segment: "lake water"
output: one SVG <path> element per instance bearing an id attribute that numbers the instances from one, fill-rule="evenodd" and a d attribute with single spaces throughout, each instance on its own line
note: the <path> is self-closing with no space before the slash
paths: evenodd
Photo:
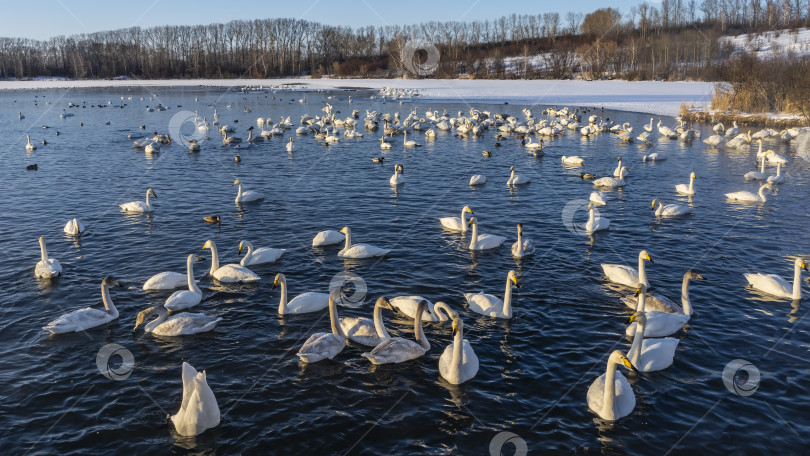
<path id="1" fill-rule="evenodd" d="M 771 272 L 792 280 L 792 255 L 810 253 L 808 230 L 809 164 L 801 147 L 770 140 L 765 145 L 788 157 L 787 180 L 764 205 L 728 204 L 723 192 L 758 189 L 741 176 L 755 168 L 755 147 L 716 151 L 699 142 L 657 141 L 649 147 L 623 143 L 608 133 L 585 139 L 575 132 L 546 141 L 545 156 L 536 159 L 510 136 L 496 149 L 493 129 L 478 138 L 461 139 L 440 131 L 432 142 L 421 133 L 409 134 L 424 147 L 405 150 L 397 136 L 383 166 L 370 161 L 381 154 L 378 133 L 362 131 L 364 110 L 406 114 L 413 108 L 468 112 L 469 107 L 521 116 L 521 106 L 448 99 L 384 104 L 362 92 L 309 93 L 291 92 L 243 94 L 208 88 L 148 91 L 135 89 L 12 91 L 0 93 L 0 115 L 5 131 L 0 228 L 3 257 L 0 300 L 2 446 L 6 454 L 170 453 L 321 454 L 489 454 L 491 444 L 512 438 L 502 449 L 509 455 L 524 442 L 531 453 L 727 454 L 796 453 L 804 451 L 810 420 L 807 304 L 769 298 L 745 288 L 744 272 Z M 279 318 L 279 289 L 271 290 L 275 273 L 285 272 L 291 297 L 305 291 L 325 291 L 335 274 L 350 272 L 362 277 L 369 290 L 363 306 L 338 309 L 341 315 L 368 315 L 378 296 L 419 295 L 446 302 L 462 314 L 466 334 L 481 362 L 475 379 L 455 387 L 439 377 L 438 358 L 452 338 L 450 324 L 425 325 L 432 349 L 422 358 L 399 365 L 375 366 L 359 355 L 368 349 L 350 343 L 335 360 L 306 365 L 294 354 L 311 333 L 329 329 L 327 312 Z M 587 408 L 586 393 L 613 349 L 628 349 L 623 326 L 631 312 L 618 299 L 629 291 L 606 282 L 599 263 L 635 264 L 642 248 L 656 261 L 647 268 L 650 284 L 660 293 L 677 299 L 684 271 L 694 267 L 708 279 L 690 287 L 696 314 L 681 333 L 674 364 L 664 371 L 628 376 L 638 401 L 632 414 L 614 423 L 603 422 Z M 257 286 L 227 287 L 201 276 L 204 302 L 192 310 L 223 318 L 212 333 L 165 339 L 132 330 L 137 312 L 163 303 L 169 293 L 146 293 L 140 288 L 153 273 L 185 270 L 185 256 L 198 252 L 207 259 L 195 266 L 198 279 L 207 269 L 211 253 L 200 249 L 208 238 L 216 242 L 224 262 L 237 262 L 238 241 L 288 249 L 280 262 L 253 268 L 263 278 Z M 196 110 L 210 121 L 214 110 L 244 138 L 257 117 L 291 116 L 296 128 L 300 114 L 319 114 L 328 100 L 343 119 L 358 108 L 362 138 L 323 147 L 310 136 L 297 137 L 293 157 L 283 149 L 291 133 L 239 150 L 223 145 L 217 133 L 195 155 L 176 142 L 151 157 L 133 147 L 128 135 L 156 131 L 167 134 L 173 115 Z M 221 425 L 196 437 L 180 437 L 165 419 L 181 406 L 181 361 L 205 371 L 222 413 Z M 619 155 L 631 171 L 626 188 L 609 193 L 601 215 L 612 220 L 611 228 L 590 238 L 567 228 L 562 214 L 568 204 L 582 224 L 592 184 L 579 178 L 579 171 L 610 174 Z M 86 306 L 100 306 L 99 283 L 108 274 L 125 285 L 110 291 L 121 318 L 86 332 L 51 336 L 40 328 L 62 314 Z M 393 249 L 382 261 L 342 261 L 334 248 L 312 249 L 311 240 L 318 231 L 351 226 L 354 240 Z M 507 235 L 507 244 L 496 250 L 471 254 L 465 247 L 468 237 L 441 229 L 438 217 L 458 214 L 466 203 L 477 213 L 481 232 Z M 508 270 L 517 271 L 521 285 L 514 293 L 514 317 L 510 322 L 482 317 L 467 309 L 462 293 L 481 290 L 502 296 Z M 731 393 L 722 380 L 723 369 L 735 358 L 750 361 L 761 374 L 757 391 L 748 397 Z M 95 360 L 106 344 L 119 344 L 132 353 L 136 365 L 128 378 L 118 381 L 102 376 Z M 64 275 L 51 283 L 34 279 L 39 235 L 47 239 L 50 255 L 62 262 Z M 694 206 L 693 217 L 657 220 L 649 210 L 652 198 Z M 518 221 L 538 247 L 534 256 L 517 262 L 510 253 Z M 157 191 L 153 215 L 120 214 L 119 203 L 143 199 L 147 186 Z M 239 207 L 234 204 L 236 178 L 267 196 L 262 203 Z M 633 124 L 637 136 L 650 114 L 604 111 L 611 120 Z M 411 320 L 384 312 L 391 334 L 413 337 Z M 78 241 L 63 234 L 62 226 L 77 216 L 89 230 Z M 691 170 L 698 175 L 693 199 L 676 195 L 674 185 L 687 182 Z M 507 189 L 510 165 L 534 180 L 530 185 Z M 406 183 L 396 190 L 387 183 L 396 162 L 404 165 Z M 582 169 L 561 166 L 560 155 L 582 155 Z M 485 174 L 490 182 L 476 189 L 467 185 L 472 174 Z M 668 160 L 642 164 L 641 157 L 655 151 Z M 206 215 L 220 215 L 221 227 L 202 222 Z M 40 148 L 26 154 L 25 134 Z M 160 103 L 171 108 L 160 113 L 145 110 Z M 60 119 L 63 107 L 75 116 Z"/>

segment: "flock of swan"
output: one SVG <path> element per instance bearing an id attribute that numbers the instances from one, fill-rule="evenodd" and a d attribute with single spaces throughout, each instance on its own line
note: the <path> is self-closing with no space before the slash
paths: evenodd
<path id="1" fill-rule="evenodd" d="M 471 341 L 465 338 L 462 314 L 443 302 L 432 302 L 421 296 L 380 297 L 376 300 L 371 317 L 339 316 L 338 305 L 345 305 L 340 289 L 303 292 L 290 299 L 286 275 L 278 272 L 273 279 L 273 289 L 280 288 L 278 315 L 328 312 L 331 330 L 312 334 L 296 353 L 303 363 L 313 363 L 335 358 L 351 342 L 367 349 L 360 355 L 373 364 L 401 363 L 422 357 L 432 348 L 422 324 L 452 322 L 453 341 L 444 348 L 438 364 L 440 375 L 453 385 L 472 380 L 479 371 L 479 361 Z M 616 420 L 631 413 L 635 406 L 634 392 L 618 367 L 649 373 L 671 366 L 679 340 L 671 337 L 691 319 L 692 307 L 688 291 L 690 281 L 705 279 L 698 271 L 689 270 L 684 273 L 680 304 L 668 297 L 646 293 L 650 285 L 644 265 L 653 259 L 645 249 L 639 253 L 637 267 L 614 264 L 601 264 L 607 280 L 634 290 L 621 300 L 634 311 L 625 332 L 633 340 L 627 353 L 617 350 L 609 354 L 605 372 L 592 383 L 587 394 L 588 407 L 603 420 Z M 499 142 L 509 133 L 523 138 L 522 144 L 529 153 L 543 154 L 543 140 L 571 131 L 587 136 L 608 132 L 623 141 L 652 141 L 653 118 L 643 134 L 633 139 L 630 124 L 607 124 L 593 114 L 581 125 L 582 113 L 566 107 L 560 110 L 549 108 L 541 119 L 524 109 L 524 119 L 470 109 L 469 116 L 459 112 L 457 117 L 431 110 L 420 116 L 415 109 L 403 120 L 397 112 L 393 115 L 366 111 L 365 129 L 376 132 L 382 122 L 381 150 L 392 148 L 386 139 L 401 134 L 404 148 L 420 146 L 406 134 L 424 131 L 426 138 L 436 137 L 434 129 L 457 132 L 457 136 L 481 135 L 487 130 L 496 130 Z M 146 333 L 172 337 L 211 331 L 222 318 L 184 311 L 202 303 L 203 293 L 197 283 L 193 265 L 204 258 L 190 252 L 187 257 L 185 273 L 165 271 L 154 275 L 144 283 L 143 290 L 173 291 L 162 306 L 149 307 L 135 315 L 135 328 L 143 327 Z M 205 371 L 198 372 L 185 361 L 182 366 L 183 400 L 179 411 L 171 418 L 179 435 L 197 435 L 220 423 L 220 412 L 213 392 L 208 385 Z M 247 239 L 240 242 L 237 251 L 246 253 L 239 263 L 221 264 L 216 242 L 207 239 L 201 247 L 211 253 L 209 276 L 215 281 L 225 283 L 251 283 L 264 279 L 248 267 L 279 261 L 286 249 L 266 247 L 256 248 Z M 795 138 L 799 132 L 787 131 L 743 137 L 742 142 L 759 141 L 761 170 L 745 175 L 745 180 L 764 181 L 757 194 L 745 191 L 726 193 L 726 199 L 745 202 L 766 203 L 765 191 L 785 181 L 780 169 L 788 162 L 771 150 L 761 152 L 765 138 Z M 109 291 L 119 283 L 112 277 L 105 277 L 100 285 L 104 310 L 86 307 L 58 317 L 42 328 L 53 334 L 90 330 L 120 318 Z M 629 185 L 629 168 L 619 159 L 612 175 L 599 177 L 582 172 L 583 179 L 593 179 L 594 192 L 590 193 L 586 231 L 592 233 L 610 228 L 610 220 L 599 215 L 596 208 L 607 205 L 604 191 Z M 517 273 L 511 269 L 506 275 L 503 297 L 481 292 L 463 294 L 469 311 L 488 318 L 513 319 L 512 292 L 519 284 Z M 337 119 L 333 108 L 327 102 L 323 116 L 302 116 L 296 135 L 314 134 L 317 141 L 338 142 L 337 127 L 345 128 L 344 137 L 357 137 L 358 112 L 345 119 Z M 441 228 L 470 236 L 467 248 L 472 251 L 496 249 L 505 243 L 507 237 L 479 232 L 478 217 L 468 205 L 462 208 L 459 215 L 439 218 Z M 325 230 L 313 235 L 312 247 L 342 245 L 336 257 L 350 259 L 376 258 L 387 255 L 391 250 L 364 243 L 354 243 L 348 225 L 340 230 Z M 807 269 L 803 259 L 795 259 L 793 284 L 775 274 L 745 274 L 750 287 L 780 298 L 801 299 L 801 271 Z M 382 316 L 386 309 L 413 319 L 413 339 L 390 336 Z M 41 260 L 35 265 L 36 278 L 51 279 L 64 273 L 58 260 L 49 257 L 44 237 L 39 237 Z M 693 216 L 692 208 L 655 199 L 650 203 L 657 217 Z M 150 198 L 158 198 L 155 190 L 148 188 L 144 200 L 120 204 L 122 213 L 145 214 L 156 210 Z M 658 122 L 660 138 L 690 141 L 700 135 L 682 122 L 672 130 Z M 524 235 L 522 224 L 517 224 L 517 241 L 510 247 L 514 258 L 524 258 L 535 253 L 535 243 Z M 237 178 L 236 204 L 259 202 L 265 197 L 257 190 L 246 190 Z M 293 128 L 288 116 L 272 129 L 264 130 L 270 119 L 257 119 L 263 131 L 248 142 Z M 82 236 L 87 228 L 75 217 L 66 223 L 63 232 L 71 236 Z M 688 184 L 677 184 L 675 191 L 678 195 L 695 196 L 695 172 L 690 173 Z M 518 173 L 513 165 L 506 185 L 513 186 L 529 184 L 532 179 Z M 397 163 L 388 184 L 398 186 L 405 182 L 404 167 Z M 241 142 L 227 126 L 219 124 L 225 146 Z M 586 160 L 577 156 L 561 156 L 564 166 L 582 166 Z M 470 186 L 486 183 L 484 175 L 472 175 Z M 777 164 L 777 174 L 768 176 L 765 172 L 766 163 Z M 643 161 L 661 161 L 667 157 L 648 154 Z M 723 132 L 737 139 L 736 127 Z M 284 147 L 292 154 L 294 137 Z M 142 145 L 160 145 L 160 137 Z M 199 150 L 198 143 L 189 145 L 190 151 Z M 703 142 L 715 143 L 714 135 Z M 542 139 L 533 143 L 532 134 Z M 206 221 L 219 223 L 218 217 Z"/>

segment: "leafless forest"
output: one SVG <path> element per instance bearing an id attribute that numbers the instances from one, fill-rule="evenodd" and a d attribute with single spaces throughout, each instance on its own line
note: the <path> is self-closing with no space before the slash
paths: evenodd
<path id="1" fill-rule="evenodd" d="M 728 93 L 717 93 L 716 102 L 747 109 L 798 110 L 799 96 L 790 88 L 807 85 L 806 57 L 791 55 L 775 56 L 767 62 L 733 50 L 721 40 L 721 36 L 810 26 L 810 0 L 664 0 L 659 4 L 642 3 L 626 11 L 604 8 L 587 14 L 569 13 L 563 17 L 555 12 L 504 16 L 490 20 L 466 22 L 428 22 L 414 25 L 349 28 L 285 18 L 242 20 L 220 24 L 132 28 L 52 38 L 45 41 L 15 38 L 0 38 L 0 78 L 64 77 L 80 79 L 124 77 L 138 78 L 259 78 L 333 75 L 339 77 L 387 78 L 407 74 L 402 57 L 404 45 L 415 40 L 430 44 L 431 49 L 419 51 L 418 59 L 435 49 L 440 57 L 438 66 L 428 77 L 455 78 L 622 78 L 632 80 L 680 80 L 729 81 Z M 778 73 L 768 68 L 781 68 Z"/>

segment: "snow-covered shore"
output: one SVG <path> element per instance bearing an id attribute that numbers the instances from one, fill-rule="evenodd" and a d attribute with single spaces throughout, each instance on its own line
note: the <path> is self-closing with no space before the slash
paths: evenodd
<path id="1" fill-rule="evenodd" d="M 0 90 L 73 89 L 87 88 L 174 87 L 193 87 L 197 86 L 214 87 L 268 86 L 286 84 L 295 84 L 302 89 L 312 90 L 325 89 L 376 89 L 387 87 L 418 90 L 422 97 L 428 99 L 452 99 L 474 101 L 522 103 L 544 105 L 602 106 L 607 108 L 664 115 L 676 115 L 682 103 L 697 106 L 708 106 L 714 83 L 697 82 L 621 81 L 527 80 L 368 79 L 325 79 L 292 78 L 288 79 L 247 79 L 213 80 L 196 79 L 180 80 L 60 80 L 0 81 Z"/>

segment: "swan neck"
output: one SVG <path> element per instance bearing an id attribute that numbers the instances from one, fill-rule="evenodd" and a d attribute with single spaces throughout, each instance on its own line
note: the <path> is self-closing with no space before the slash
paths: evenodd
<path id="1" fill-rule="evenodd" d="M 600 414 L 603 419 L 611 420 L 614 418 L 615 386 L 615 378 L 617 366 L 616 363 L 609 359 L 605 376 L 603 399 L 603 406 Z"/>
<path id="2" fill-rule="evenodd" d="M 344 252 L 349 250 L 351 246 L 351 233 L 350 229 L 346 229 L 345 235 L 345 239 L 344 248 L 342 251 Z"/>
<path id="3" fill-rule="evenodd" d="M 638 366 L 641 350 L 642 343 L 644 338 L 645 326 L 641 321 L 636 321 L 636 328 L 631 346 L 628 352 L 628 358 L 634 366 Z"/>
<path id="4" fill-rule="evenodd" d="M 511 306 L 512 294 L 512 284 L 508 275 L 506 283 L 506 287 L 504 296 L 504 300 L 503 313 L 505 317 L 510 318 L 512 317 L 512 310 Z"/>
<path id="5" fill-rule="evenodd" d="M 241 181 L 238 185 L 237 201 L 242 199 L 242 186 Z"/>
<path id="6" fill-rule="evenodd" d="M 644 258 L 640 256 L 639 259 L 639 264 L 638 268 L 639 272 L 639 282 L 644 283 L 642 284 L 647 285 L 647 281 L 645 267 L 645 262 Z"/>
<path id="7" fill-rule="evenodd" d="M 212 257 L 212 261 L 211 265 L 210 274 L 213 275 L 219 268 L 219 262 L 218 253 L 216 245 L 213 241 L 209 241 Z"/>
<path id="8" fill-rule="evenodd" d="M 246 251 L 247 250 L 245 255 L 239 263 L 243 266 L 248 266 L 248 262 L 252 259 L 252 257 L 254 250 L 252 244 L 245 242 L 246 247 Z"/>
<path id="9" fill-rule="evenodd" d="M 766 186 L 762 185 L 764 186 L 761 186 L 758 192 L 758 195 L 760 199 L 760 203 L 761 201 L 763 203 L 767 201 L 767 197 L 765 193 Z"/>
<path id="10" fill-rule="evenodd" d="M 636 312 L 645 312 L 646 310 L 646 292 L 643 291 L 638 294 Z"/>
<path id="11" fill-rule="evenodd" d="M 148 190 L 147 189 L 145 200 L 146 205 L 149 206 L 150 204 L 150 193 L 152 193 Z"/>
<path id="12" fill-rule="evenodd" d="M 330 295 L 329 304 L 329 310 L 332 332 L 333 333 L 345 337 L 343 330 L 339 323 L 339 319 L 337 310 L 337 306 L 335 301 Z"/>
<path id="13" fill-rule="evenodd" d="M 430 345 L 423 331 L 422 324 L 422 316 L 424 312 L 425 306 L 420 306 L 421 308 L 419 312 L 418 311 L 414 323 L 414 331 L 416 342 L 426 350 L 430 350 Z"/>
<path id="14" fill-rule="evenodd" d="M 288 301 L 287 300 L 287 290 L 286 277 L 282 275 L 279 280 L 280 286 L 280 298 L 279 311 L 278 311 L 280 315 L 284 315 L 286 313 Z"/>
<path id="15" fill-rule="evenodd" d="M 188 284 L 189 290 L 198 294 L 201 294 L 201 291 L 196 284 L 193 267 L 194 259 L 193 255 L 188 257 L 187 262 L 187 268 Z"/>
<path id="16" fill-rule="evenodd" d="M 518 230 L 517 241 L 517 254 L 522 257 L 524 251 L 523 247 L 522 230 Z M 591 211 L 591 216 L 593 216 L 593 214 Z"/>
<path id="17" fill-rule="evenodd" d="M 472 250 L 476 249 L 478 242 L 478 236 L 477 223 L 473 221 L 472 226 L 472 232 L 471 239 L 469 247 Z"/>
<path id="18" fill-rule="evenodd" d="M 763 173 L 765 172 L 765 165 L 766 157 L 764 156 L 762 156 L 761 161 L 760 172 Z"/>
<path id="19" fill-rule="evenodd" d="M 683 313 L 691 316 L 692 312 L 692 308 L 688 290 L 690 281 L 690 277 L 685 274 L 682 285 L 681 301 Z"/>
<path id="20" fill-rule="evenodd" d="M 459 376 L 461 368 L 462 363 L 463 337 L 463 324 L 460 320 L 454 338 L 454 343 L 451 363 L 450 364 L 452 367 L 452 375 Z"/>
<path id="21" fill-rule="evenodd" d="M 589 210 L 589 213 L 588 226 L 593 226 L 593 225 L 595 221 L 595 211 L 593 207 L 592 206 Z"/>
<path id="22" fill-rule="evenodd" d="M 154 332 L 154 330 L 168 318 L 168 313 L 165 308 L 161 306 L 157 306 L 154 311 L 158 314 L 158 318 L 151 322 L 147 324 L 144 328 L 146 332 Z"/>
<path id="23" fill-rule="evenodd" d="M 693 192 L 694 178 L 694 176 L 690 176 L 689 191 L 691 193 Z"/>
<path id="24" fill-rule="evenodd" d="M 467 229 L 467 220 L 466 215 L 467 211 L 464 209 L 462 209 L 460 220 L 461 219 L 462 226 L 461 224 L 461 231 L 466 233 Z"/>
<path id="25" fill-rule="evenodd" d="M 801 279 L 801 267 L 799 262 L 797 262 L 794 269 L 793 289 L 792 296 L 793 299 L 801 299 L 802 296 L 801 289 L 802 284 Z"/>
<path id="26" fill-rule="evenodd" d="M 373 319 L 374 323 L 375 331 L 378 337 L 382 339 L 389 339 L 390 335 L 387 331 L 382 316 L 382 306 L 375 304 L 373 315 Z"/>
<path id="27" fill-rule="evenodd" d="M 40 239 L 39 244 L 40 242 L 41 254 L 41 261 L 46 262 L 49 260 L 46 244 L 44 239 Z"/>
<path id="28" fill-rule="evenodd" d="M 117 318 L 119 314 L 115 306 L 114 305 L 109 292 L 109 285 L 104 281 L 101 286 L 102 290 L 102 295 L 103 303 L 108 313 L 114 317 L 112 318 Z"/>

